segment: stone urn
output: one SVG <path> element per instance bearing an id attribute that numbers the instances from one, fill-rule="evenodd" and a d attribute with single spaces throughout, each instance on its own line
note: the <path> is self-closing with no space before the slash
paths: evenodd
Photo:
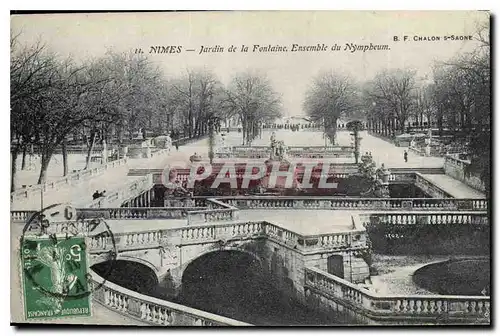
<path id="1" fill-rule="evenodd" d="M 128 154 L 128 146 L 124 146 L 122 147 L 121 148 L 121 154 L 122 158 L 126 158 Z"/>

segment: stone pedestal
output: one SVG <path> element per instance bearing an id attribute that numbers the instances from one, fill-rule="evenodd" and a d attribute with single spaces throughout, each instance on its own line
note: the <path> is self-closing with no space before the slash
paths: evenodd
<path id="1" fill-rule="evenodd" d="M 122 158 L 127 158 L 128 152 L 128 146 L 123 146 L 121 149 Z"/>

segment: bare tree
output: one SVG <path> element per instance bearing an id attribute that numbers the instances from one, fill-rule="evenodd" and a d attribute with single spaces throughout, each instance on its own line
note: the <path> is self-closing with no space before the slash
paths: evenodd
<path id="1" fill-rule="evenodd" d="M 396 69 L 394 70 L 385 70 L 377 74 L 373 80 L 369 84 L 370 89 L 367 92 L 368 97 L 377 105 L 384 109 L 387 122 L 392 134 L 398 130 L 404 132 L 405 124 L 412 112 L 415 102 L 415 71 L 404 69 Z M 397 120 L 397 125 L 394 125 L 393 120 Z"/>
<path id="2" fill-rule="evenodd" d="M 262 123 L 270 122 L 281 116 L 282 103 L 281 102 L 281 96 L 273 89 L 269 80 L 263 75 L 257 72 L 243 72 L 235 75 L 226 91 L 226 98 L 222 104 L 223 108 L 227 116 L 237 116 L 242 124 L 243 140 L 243 144 L 249 145 L 254 138 L 258 135 Z"/>
<path id="3" fill-rule="evenodd" d="M 323 72 L 314 78 L 312 84 L 306 94 L 303 105 L 304 109 L 313 122 L 323 123 L 325 134 L 333 145 L 335 143 L 337 120 L 344 115 L 350 115 L 357 109 L 358 105 L 357 94 L 358 96 L 357 88 L 352 79 L 348 76 L 331 71 L 329 72 Z"/>
<path id="4" fill-rule="evenodd" d="M 453 131 L 455 142 L 468 148 L 468 154 L 471 159 L 471 163 L 468 167 L 470 173 L 478 173 L 486 186 L 486 190 L 489 191 L 490 182 L 491 114 L 491 81 L 490 54 L 489 45 L 481 44 L 479 48 L 469 53 L 461 54 L 447 62 L 442 63 L 435 66 L 435 92 L 433 101 L 448 129 Z"/>
<path id="5" fill-rule="evenodd" d="M 38 127 L 36 121 L 37 99 L 47 94 L 51 87 L 52 80 L 55 75 L 58 64 L 56 57 L 46 49 L 44 45 L 39 42 L 32 46 L 22 46 L 18 44 L 16 35 L 11 38 L 11 60 L 10 69 L 11 89 L 10 93 L 11 105 L 11 142 L 12 146 L 11 185 L 11 192 L 16 188 L 15 183 L 17 168 L 17 158 L 21 148 L 25 157 L 26 148 L 36 143 L 36 135 Z"/>

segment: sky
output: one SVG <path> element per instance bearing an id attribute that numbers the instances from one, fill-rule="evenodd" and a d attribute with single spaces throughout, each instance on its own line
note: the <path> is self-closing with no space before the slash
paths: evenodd
<path id="1" fill-rule="evenodd" d="M 324 71 L 333 71 L 352 76 L 357 81 L 366 81 L 385 68 L 410 68 L 416 70 L 420 78 L 430 74 L 433 62 L 447 60 L 460 52 L 467 52 L 478 46 L 476 41 L 443 40 L 446 35 L 464 36 L 473 35 L 479 23 L 488 21 L 488 13 L 473 11 L 388 11 L 384 12 L 364 11 L 304 11 L 282 12 L 261 11 L 257 12 L 209 12 L 78 14 L 17 15 L 11 16 L 11 31 L 15 34 L 21 32 L 20 43 L 32 44 L 40 40 L 63 57 L 71 54 L 76 60 L 103 56 L 109 48 L 117 52 L 132 51 L 139 48 L 169 76 L 177 76 L 189 69 L 204 68 L 212 70 L 225 85 L 235 73 L 257 69 L 268 76 L 276 91 L 282 94 L 285 115 L 303 115 L 302 102 L 313 77 Z M 351 52 L 344 50 L 346 45 L 353 43 L 359 45 L 388 45 L 389 50 Z M 328 50 L 320 52 L 290 52 L 292 44 L 313 45 L 326 44 Z M 182 46 L 182 52 L 170 54 L 148 54 L 151 46 Z M 252 52 L 253 45 L 278 45 L 287 47 L 289 52 Z M 224 53 L 199 53 L 201 47 L 225 47 Z M 414 41 L 415 37 L 439 37 L 440 41 Z M 341 47 L 341 51 L 331 51 L 331 47 L 336 44 Z M 249 47 L 249 52 L 240 52 L 242 44 Z M 236 46 L 237 52 L 227 52 L 230 45 Z M 393 41 L 396 35 L 400 41 Z"/>

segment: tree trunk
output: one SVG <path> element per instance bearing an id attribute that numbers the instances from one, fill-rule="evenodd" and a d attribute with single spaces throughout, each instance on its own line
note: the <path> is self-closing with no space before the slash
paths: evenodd
<path id="1" fill-rule="evenodd" d="M 88 146 L 88 148 L 86 160 L 85 170 L 89 168 L 92 152 L 95 144 L 96 136 L 96 132 L 92 130 L 90 142 Z"/>
<path id="2" fill-rule="evenodd" d="M 46 179 L 46 173 L 52 156 L 52 152 L 50 151 L 44 151 L 42 152 L 41 163 L 41 168 L 39 178 L 37 184 L 41 184 L 45 183 Z"/>
<path id="3" fill-rule="evenodd" d="M 117 137 L 118 135 L 118 143 L 121 145 L 123 142 L 123 126 L 120 125 L 118 128 Z"/>
<path id="4" fill-rule="evenodd" d="M 439 135 L 441 138 L 443 134 L 443 117 L 441 113 L 440 113 L 437 118 L 437 123 Z"/>
<path id="5" fill-rule="evenodd" d="M 213 127 L 210 123 L 209 130 L 209 156 L 210 164 L 214 163 L 213 162 L 214 154 L 215 140 L 215 136 L 213 128 Z"/>
<path id="6" fill-rule="evenodd" d="M 15 182 L 17 170 L 17 160 L 19 149 L 18 151 L 18 146 L 15 146 L 15 147 L 11 155 L 12 155 L 11 170 L 11 182 L 10 191 L 13 192 L 16 188 L 16 184 Z"/>
<path id="7" fill-rule="evenodd" d="M 26 158 L 27 150 L 27 146 L 25 146 L 27 145 L 23 146 L 22 157 L 21 170 L 25 170 L 26 168 Z"/>
<path id="8" fill-rule="evenodd" d="M 61 146 L 62 146 L 62 150 L 63 166 L 63 176 L 67 176 L 68 172 L 68 156 L 67 152 L 66 139 L 63 139 Z"/>
<path id="9" fill-rule="evenodd" d="M 245 140 L 246 136 L 245 138 L 246 132 L 246 124 L 242 119 L 242 124 L 241 122 L 242 128 L 242 145 L 244 146 L 246 144 Z"/>

